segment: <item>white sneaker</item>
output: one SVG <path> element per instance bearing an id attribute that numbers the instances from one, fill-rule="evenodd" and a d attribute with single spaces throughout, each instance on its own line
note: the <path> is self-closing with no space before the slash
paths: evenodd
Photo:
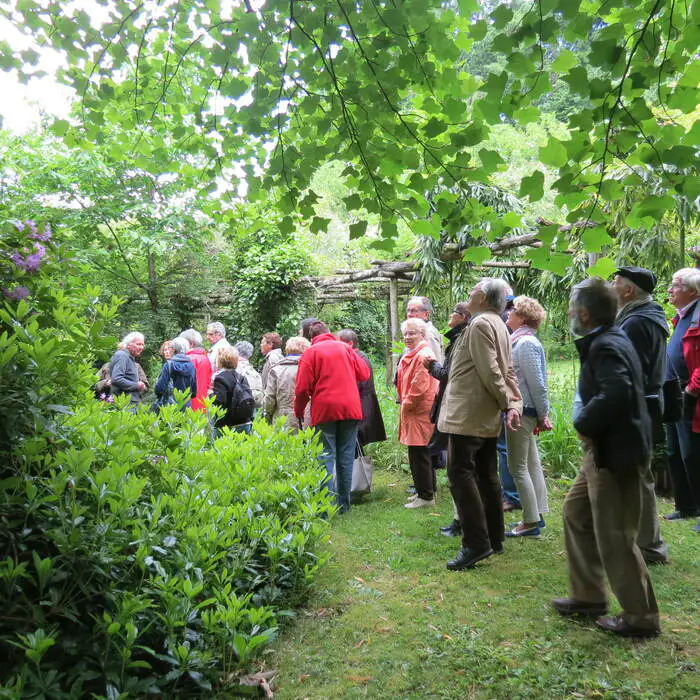
<path id="1" fill-rule="evenodd" d="M 418 497 L 418 495 L 416 494 L 412 494 L 414 495 L 410 495 L 407 499 L 407 502 L 411 502 L 415 501 Z"/>
<path id="2" fill-rule="evenodd" d="M 435 506 L 435 499 L 425 500 L 419 497 L 412 501 L 405 504 L 404 508 L 413 508 L 430 507 Z"/>

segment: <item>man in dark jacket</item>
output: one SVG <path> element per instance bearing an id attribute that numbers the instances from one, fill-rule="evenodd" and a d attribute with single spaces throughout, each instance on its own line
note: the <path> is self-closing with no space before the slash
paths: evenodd
<path id="1" fill-rule="evenodd" d="M 132 404 L 138 404 L 141 399 L 141 395 L 146 389 L 145 383 L 139 379 L 138 369 L 136 359 L 142 352 L 145 346 L 145 340 L 143 334 L 136 332 L 131 332 L 124 337 L 117 352 L 113 355 L 110 361 L 110 371 L 112 394 L 116 396 L 126 393 L 130 395 Z"/>
<path id="2" fill-rule="evenodd" d="M 575 342 L 582 362 L 573 424 L 583 441 L 584 453 L 582 467 L 564 503 L 564 530 L 569 569 L 571 597 L 552 600 L 553 606 L 562 615 L 585 615 L 598 617 L 597 625 L 607 631 L 623 636 L 650 637 L 659 633 L 659 613 L 650 578 L 636 540 L 641 507 L 641 481 L 651 450 L 649 418 L 644 397 L 644 383 L 640 361 L 631 342 L 619 328 L 614 327 L 618 301 L 611 285 L 596 277 L 574 286 L 569 307 L 572 332 L 581 337 Z M 605 575 L 623 610 L 620 615 L 607 617 Z"/>
<path id="3" fill-rule="evenodd" d="M 641 267 L 630 266 L 618 269 L 612 284 L 618 300 L 618 310 L 616 322 L 633 344 L 641 362 L 646 403 L 651 420 L 651 443 L 655 443 L 655 436 L 662 435 L 663 398 L 662 387 L 666 372 L 666 344 L 669 332 L 663 308 L 652 299 L 651 295 L 656 285 L 656 278 L 653 272 Z M 651 452 L 642 479 L 642 507 L 637 542 L 647 563 L 666 563 L 668 559 L 668 549 L 661 536 L 656 505 L 655 480 L 651 465 L 652 457 Z"/>

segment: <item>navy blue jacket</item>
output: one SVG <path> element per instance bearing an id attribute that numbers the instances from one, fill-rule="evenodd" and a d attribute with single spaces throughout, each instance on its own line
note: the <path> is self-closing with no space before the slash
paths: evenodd
<path id="1" fill-rule="evenodd" d="M 190 391 L 192 398 L 196 397 L 197 389 L 196 375 L 194 365 L 190 359 L 185 354 L 177 354 L 165 362 L 162 369 L 155 386 L 155 393 L 160 404 L 172 403 L 174 401 L 173 390 Z"/>

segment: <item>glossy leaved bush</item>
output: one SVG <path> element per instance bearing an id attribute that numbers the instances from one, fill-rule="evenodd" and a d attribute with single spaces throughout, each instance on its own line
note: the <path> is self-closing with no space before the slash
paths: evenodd
<path id="1" fill-rule="evenodd" d="M 439 238 L 441 231 L 473 226 L 508 237 L 500 212 L 470 206 L 469 184 L 484 182 L 508 165 L 488 143 L 492 127 L 504 122 L 525 125 L 538 119 L 541 109 L 554 109 L 567 125 L 563 134 L 551 135 L 539 152 L 540 165 L 522 177 L 518 196 L 536 202 L 544 196 L 544 168 L 556 170 L 555 201 L 571 222 L 582 220 L 596 225 L 583 240 L 587 250 L 604 254 L 593 272 L 608 273 L 613 263 L 605 258 L 612 208 L 624 190 L 652 181 L 654 191 L 625 216 L 630 228 L 648 228 L 676 211 L 679 200 L 693 202 L 700 193 L 697 165 L 700 4 L 652 0 L 595 0 L 583 3 L 560 0 L 502 3 L 485 0 L 378 2 L 353 3 L 336 0 L 305 3 L 278 1 L 232 4 L 193 0 L 184 8 L 177 4 L 155 5 L 122 0 L 111 4 L 103 22 L 79 8 L 65 9 L 56 1 L 24 0 L 5 12 L 35 43 L 35 48 L 4 53 L 2 65 L 31 76 L 42 44 L 53 47 L 66 57 L 60 78 L 75 89 L 80 103 L 73 119 L 56 121 L 53 130 L 71 145 L 90 147 L 114 134 L 112 153 L 129 153 L 144 172 L 159 168 L 170 152 L 190 154 L 172 165 L 184 182 L 215 192 L 217 178 L 247 181 L 249 197 L 277 192 L 282 232 L 290 232 L 300 218 L 319 231 L 326 221 L 316 213 L 311 177 L 321 163 L 334 159 L 344 162 L 348 209 L 377 219 L 382 227 L 380 245 L 391 246 L 401 220 L 418 234 Z M 541 246 L 527 253 L 533 267 L 561 272 L 570 262 L 566 237 L 544 230 Z M 446 208 L 445 215 L 432 215 L 426 195 L 440 186 L 459 193 L 462 206 Z M 366 236 L 367 222 L 355 221 L 351 235 Z M 562 109 L 561 95 L 569 95 L 576 109 Z M 473 56 L 489 56 L 490 63 L 482 65 Z"/>
<path id="2" fill-rule="evenodd" d="M 143 697 L 151 693 L 194 694 L 227 684 L 275 634 L 280 614 L 300 602 L 322 561 L 315 551 L 327 535 L 331 500 L 322 486 L 318 439 L 304 432 L 294 436 L 260 422 L 254 435 L 226 434 L 213 443 L 207 416 L 166 406 L 158 415 L 145 408 L 133 413 L 120 397 L 112 405 L 94 400 L 90 387 L 94 379 L 90 366 L 104 325 L 117 306 L 99 304 L 99 290 L 73 287 L 70 262 L 60 259 L 60 246 L 42 240 L 43 254 L 26 262 L 36 251 L 31 236 L 46 230 L 29 221 L 8 229 L 2 240 L 3 279 L 11 279 L 0 303 L 0 417 L 2 425 L 0 480 L 0 696 L 5 697 Z"/>

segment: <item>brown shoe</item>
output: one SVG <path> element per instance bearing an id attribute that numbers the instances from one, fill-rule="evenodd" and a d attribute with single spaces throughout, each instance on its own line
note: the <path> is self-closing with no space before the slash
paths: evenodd
<path id="1" fill-rule="evenodd" d="M 596 621 L 596 625 L 603 630 L 610 632 L 622 637 L 645 638 L 651 638 L 659 635 L 661 630 L 657 627 L 649 628 L 638 627 L 628 624 L 620 614 L 615 616 L 609 616 L 601 617 Z"/>
<path id="2" fill-rule="evenodd" d="M 556 611 L 561 615 L 566 617 L 575 616 L 599 617 L 607 613 L 607 606 L 605 602 L 596 603 L 580 601 L 569 598 L 556 598 L 551 601 Z"/>

